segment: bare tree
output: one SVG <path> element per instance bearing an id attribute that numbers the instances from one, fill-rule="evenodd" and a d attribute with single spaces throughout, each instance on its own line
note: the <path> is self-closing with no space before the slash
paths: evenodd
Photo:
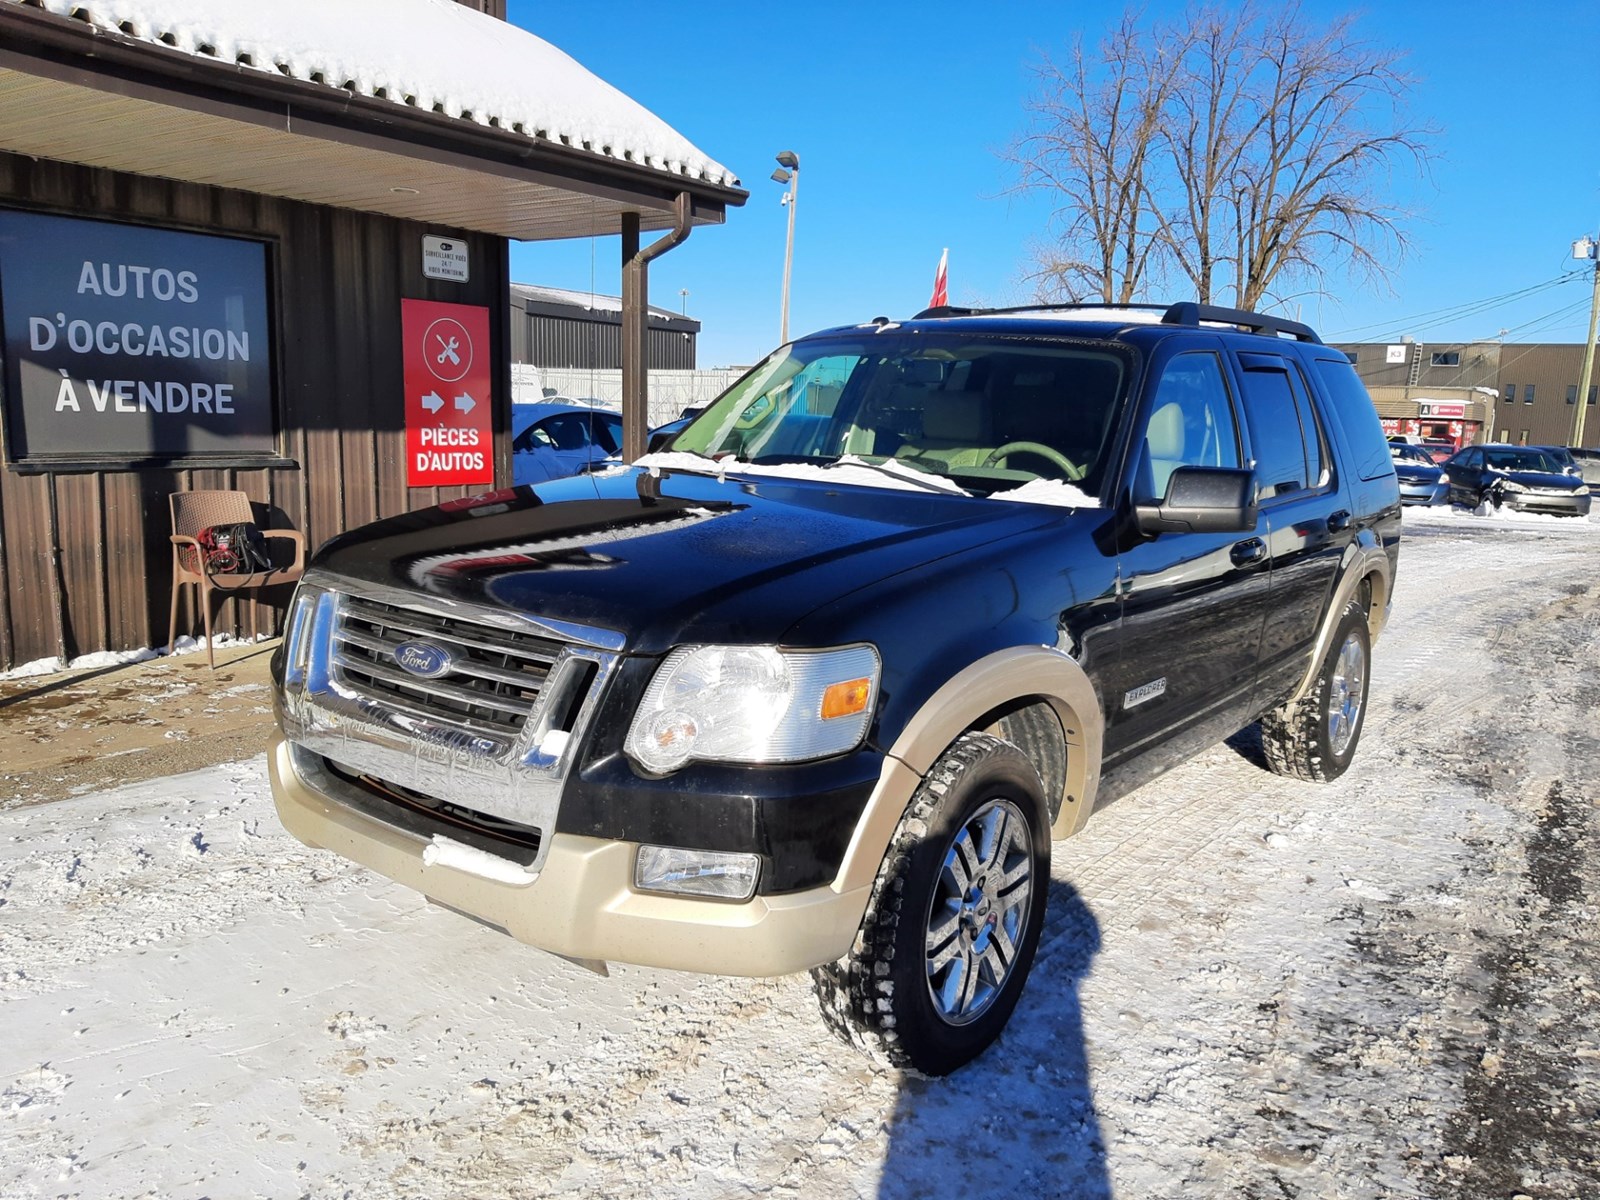
<path id="1" fill-rule="evenodd" d="M 1070 63 L 1063 69 L 1046 57 L 1033 68 L 1038 88 L 1026 105 L 1034 118 L 1031 129 L 1014 143 L 1007 154 L 1019 173 L 1019 188 L 1060 194 L 1051 217 L 1056 240 L 1038 248 L 1036 279 L 1042 292 L 1071 299 L 1098 298 L 1108 303 L 1128 303 L 1139 293 L 1161 245 L 1150 236 L 1157 220 L 1146 208 L 1148 191 L 1144 184 L 1173 73 L 1157 70 L 1131 12 L 1102 44 L 1093 60 L 1075 43 Z"/>
<path id="2" fill-rule="evenodd" d="M 1380 279 L 1407 247 L 1400 209 L 1384 199 L 1382 187 L 1395 168 L 1425 165 L 1431 128 L 1407 125 L 1400 107 L 1411 82 L 1400 70 L 1401 54 L 1358 40 L 1350 16 L 1314 25 L 1295 7 L 1192 8 L 1181 21 L 1141 28 L 1141 18 L 1130 10 L 1091 58 L 1076 42 L 1066 71 L 1045 57 L 1035 70 L 1039 85 L 1027 105 L 1031 125 L 1009 150 L 1019 189 L 1057 193 L 1049 243 L 1037 249 L 1034 277 L 1046 294 L 1128 303 L 1146 287 L 1184 278 L 1204 304 L 1230 286 L 1235 303 L 1248 309 L 1283 299 L 1282 283 L 1321 289 L 1331 269 Z"/>

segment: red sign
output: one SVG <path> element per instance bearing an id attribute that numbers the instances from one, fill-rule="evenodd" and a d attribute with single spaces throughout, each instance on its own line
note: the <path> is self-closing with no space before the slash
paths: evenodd
<path id="1" fill-rule="evenodd" d="M 491 368 L 489 349 L 489 310 L 483 307 L 410 299 L 402 299 L 402 321 L 408 486 L 415 487 L 493 484 L 494 478 L 492 443 Z"/>

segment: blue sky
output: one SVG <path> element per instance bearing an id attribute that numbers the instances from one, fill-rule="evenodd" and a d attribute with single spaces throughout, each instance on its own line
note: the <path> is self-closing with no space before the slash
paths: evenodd
<path id="1" fill-rule="evenodd" d="M 777 344 L 786 216 L 772 172 L 777 151 L 792 148 L 801 158 L 790 335 L 879 315 L 907 316 L 926 304 L 940 251 L 949 247 L 952 304 L 1028 303 L 1028 247 L 1042 238 L 1048 206 L 1042 198 L 1007 196 L 1008 170 L 998 153 L 1023 128 L 1030 64 L 1045 49 L 1062 56 L 1075 33 L 1096 40 L 1122 13 L 1122 5 L 1094 3 L 744 4 L 670 5 L 611 0 L 603 6 L 509 0 L 509 19 L 552 43 L 651 110 L 739 177 L 751 198 L 720 227 L 704 228 L 651 266 L 651 302 L 701 319 L 700 366 L 749 363 Z M 1413 117 L 1440 127 L 1429 175 L 1393 179 L 1394 197 L 1410 212 L 1411 248 L 1384 288 L 1332 279 L 1326 297 L 1305 299 L 1300 315 L 1330 339 L 1389 340 L 1408 333 L 1429 344 L 1505 335 L 1508 341 L 1580 341 L 1586 336 L 1591 278 L 1569 257 L 1572 239 L 1600 229 L 1600 5 L 1593 0 L 1548 0 L 1521 5 L 1428 1 L 1357 11 L 1367 39 L 1409 49 Z M 513 276 L 517 281 L 620 293 L 617 238 L 568 243 L 512 245 Z M 1567 280 L 1459 317 L 1442 312 L 1548 283 Z M 1309 3 L 1312 17 L 1350 11 L 1346 6 Z M 1183 6 L 1154 1 L 1146 11 L 1169 16 Z"/>

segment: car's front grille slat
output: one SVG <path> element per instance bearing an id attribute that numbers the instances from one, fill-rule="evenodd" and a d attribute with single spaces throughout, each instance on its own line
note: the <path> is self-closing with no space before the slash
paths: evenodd
<path id="1" fill-rule="evenodd" d="M 416 717 L 435 720 L 450 728 L 493 737 L 503 744 L 514 740 L 535 710 L 547 679 L 565 647 L 558 640 L 501 628 L 453 614 L 446 616 L 346 593 L 333 634 L 332 665 L 342 684 L 364 697 Z M 404 669 L 395 657 L 401 647 L 420 641 L 449 656 L 445 669 L 433 678 Z"/>

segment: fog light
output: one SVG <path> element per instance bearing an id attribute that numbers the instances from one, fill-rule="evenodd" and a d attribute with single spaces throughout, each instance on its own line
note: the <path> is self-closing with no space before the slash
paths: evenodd
<path id="1" fill-rule="evenodd" d="M 748 899 L 754 893 L 760 861 L 756 855 L 645 845 L 640 847 L 636 863 L 635 886 L 642 890 L 669 892 L 738 900 Z"/>

